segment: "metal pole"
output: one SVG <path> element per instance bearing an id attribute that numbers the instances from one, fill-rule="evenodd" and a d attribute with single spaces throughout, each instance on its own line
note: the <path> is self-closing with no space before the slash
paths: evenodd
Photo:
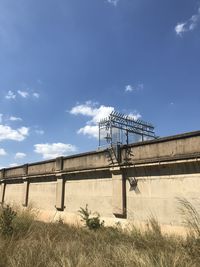
<path id="1" fill-rule="evenodd" d="M 99 124 L 99 148 L 100 146 L 100 122 Z"/>

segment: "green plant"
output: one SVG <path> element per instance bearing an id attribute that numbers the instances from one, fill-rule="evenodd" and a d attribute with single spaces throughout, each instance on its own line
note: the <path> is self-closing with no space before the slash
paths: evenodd
<path id="1" fill-rule="evenodd" d="M 82 221 L 86 222 L 85 223 L 85 226 L 89 228 L 91 230 L 96 230 L 104 226 L 104 221 L 101 222 L 100 220 L 100 216 L 98 212 L 92 213 L 92 212 L 88 210 L 88 205 L 87 203 L 85 208 L 80 207 L 80 210 L 77 212 L 79 212 L 82 219 Z"/>
<path id="2" fill-rule="evenodd" d="M 0 230 L 1 234 L 7 236 L 12 235 L 13 231 L 13 221 L 14 219 L 17 215 L 17 213 L 13 210 L 11 206 L 7 205 L 6 206 L 2 206 L 0 213 Z"/>

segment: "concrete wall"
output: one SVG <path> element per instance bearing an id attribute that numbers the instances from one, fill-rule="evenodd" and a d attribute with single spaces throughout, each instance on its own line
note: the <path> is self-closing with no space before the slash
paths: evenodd
<path id="1" fill-rule="evenodd" d="M 77 157 L 72 157 L 64 158 L 63 163 L 63 170 L 68 171 L 78 170 L 91 169 L 97 168 L 108 167 L 109 164 L 107 158 L 105 157 L 105 153 L 100 151 L 101 152 L 98 152 L 88 153 L 76 156 Z"/>
<path id="2" fill-rule="evenodd" d="M 65 184 L 65 212 L 76 213 L 81 207 L 85 207 L 87 203 L 89 207 L 92 211 L 97 211 L 104 216 L 109 217 L 113 217 L 112 208 L 112 179 L 94 179 L 90 180 L 86 180 L 68 181 Z"/>
<path id="3" fill-rule="evenodd" d="M 0 203 L 15 203 L 26 206 L 30 204 L 39 209 L 42 220 L 53 220 L 59 216 L 74 220 L 78 214 L 78 210 L 88 204 L 90 210 L 99 212 L 102 217 L 107 220 L 119 220 L 119 218 L 142 222 L 146 221 L 150 215 L 154 215 L 161 223 L 174 226 L 181 225 L 182 219 L 178 209 L 178 197 L 185 198 L 192 202 L 195 206 L 200 200 L 200 132 L 195 132 L 151 141 L 134 144 L 127 147 L 121 147 L 122 162 L 112 165 L 107 151 L 96 151 L 68 157 L 61 157 L 53 160 L 40 162 L 2 170 L 0 172 Z"/>
<path id="4" fill-rule="evenodd" d="M 51 160 L 53 161 L 48 161 L 39 163 L 31 164 L 28 165 L 28 171 L 27 169 L 28 175 L 35 175 L 42 174 L 51 173 L 55 172 L 56 168 L 55 164 L 55 160 Z"/>
<path id="5" fill-rule="evenodd" d="M 16 167 L 9 169 L 5 169 L 5 173 L 4 171 L 5 175 L 4 173 L 5 177 L 8 177 L 10 178 L 15 177 L 20 177 L 24 175 L 24 169 L 21 165 L 20 167 Z"/>
<path id="6" fill-rule="evenodd" d="M 21 183 L 17 184 L 6 184 L 5 196 L 4 197 L 6 203 L 15 204 L 17 204 L 21 206 L 22 205 L 23 197 L 23 184 Z"/>
<path id="7" fill-rule="evenodd" d="M 36 183 L 30 183 L 29 188 L 29 203 L 30 203 L 35 207 L 42 210 L 49 210 L 47 211 L 55 210 L 56 191 L 56 182 L 40 182 Z"/>
<path id="8" fill-rule="evenodd" d="M 133 219 L 139 221 L 145 221 L 151 214 L 157 217 L 160 223 L 174 225 L 180 225 L 183 219 L 180 213 L 180 208 L 181 206 L 177 198 L 184 198 L 186 199 L 195 205 L 200 204 L 199 191 L 200 193 L 200 174 L 192 174 L 188 175 L 168 176 L 157 177 L 155 176 L 149 177 L 140 177 L 138 180 L 138 184 L 137 188 L 133 190 L 130 186 L 127 180 L 127 201 L 128 219 Z"/>

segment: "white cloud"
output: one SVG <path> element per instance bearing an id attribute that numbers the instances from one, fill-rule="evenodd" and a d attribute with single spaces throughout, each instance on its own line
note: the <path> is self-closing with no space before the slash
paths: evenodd
<path id="1" fill-rule="evenodd" d="M 39 93 L 35 92 L 32 94 L 34 96 L 32 97 L 39 98 L 40 94 L 39 96 Z"/>
<path id="2" fill-rule="evenodd" d="M 86 116 L 91 117 L 91 120 L 87 121 L 86 125 L 80 128 L 77 132 L 79 134 L 87 135 L 87 136 L 96 138 L 97 140 L 99 137 L 99 130 L 98 123 L 99 123 L 101 119 L 108 118 L 110 114 L 114 111 L 114 107 L 101 105 L 97 108 L 97 103 L 94 103 L 90 101 L 85 102 L 87 103 L 81 105 L 77 105 L 71 109 L 70 113 L 74 115 L 82 115 Z M 137 111 L 135 111 L 131 113 L 130 112 L 129 116 L 136 120 L 142 117 L 141 116 Z"/>
<path id="3" fill-rule="evenodd" d="M 139 91 L 140 90 L 144 89 L 144 84 L 143 83 L 139 83 L 135 86 L 130 85 L 130 84 L 125 86 L 125 92 Z"/>
<path id="4" fill-rule="evenodd" d="M 4 120 L 9 121 L 22 121 L 22 118 L 13 116 L 9 116 L 1 114 L 0 115 L 0 123 L 2 123 L 3 119 L 4 116 Z"/>
<path id="5" fill-rule="evenodd" d="M 17 93 L 23 98 L 27 98 L 29 96 L 29 92 L 25 91 L 18 90 Z"/>
<path id="6" fill-rule="evenodd" d="M 141 118 L 142 117 L 141 114 L 136 111 L 133 112 L 128 114 L 130 115 L 127 115 L 131 118 L 134 118 L 132 119 L 137 120 Z"/>
<path id="7" fill-rule="evenodd" d="M 97 108 L 96 106 L 97 104 L 90 101 L 87 101 L 85 104 L 79 105 L 76 106 L 71 109 L 70 113 L 74 115 L 82 115 L 86 116 L 91 117 L 91 121 L 90 119 L 85 126 L 81 128 L 77 131 L 78 134 L 82 134 L 87 135 L 91 137 L 98 138 L 98 126 L 97 126 L 100 120 L 109 116 L 112 111 L 114 111 L 114 107 L 106 106 L 102 105 Z"/>
<path id="8" fill-rule="evenodd" d="M 177 35 L 181 35 L 185 30 L 185 23 L 180 23 L 176 25 L 175 30 L 177 34 Z"/>
<path id="9" fill-rule="evenodd" d="M 26 136 L 28 135 L 29 130 L 30 129 L 26 127 L 22 127 L 18 129 L 18 131 L 21 135 Z"/>
<path id="10" fill-rule="evenodd" d="M 192 17 L 186 21 L 181 23 L 178 23 L 175 27 L 175 31 L 177 35 L 182 36 L 183 34 L 183 33 L 191 31 L 195 29 L 198 24 L 198 23 L 200 20 L 200 8 L 198 8 L 198 10 L 196 14 L 192 15 Z"/>
<path id="11" fill-rule="evenodd" d="M 18 96 L 17 95 L 20 97 L 25 98 L 31 97 L 35 98 L 39 98 L 40 97 L 39 93 L 32 91 L 32 92 L 28 89 L 26 90 L 17 90 L 16 92 L 9 90 L 6 96 L 4 97 L 7 99 L 14 99 Z"/>
<path id="12" fill-rule="evenodd" d="M 127 85 L 125 88 L 125 92 L 131 92 L 135 89 L 130 85 Z"/>
<path id="13" fill-rule="evenodd" d="M 94 116 L 96 111 L 95 110 L 97 109 L 94 109 L 94 105 L 95 106 L 91 101 L 87 101 L 85 104 L 79 105 L 76 106 L 71 109 L 70 113 L 74 115 L 79 115 L 79 114 L 87 116 Z"/>
<path id="14" fill-rule="evenodd" d="M 15 99 L 16 98 L 16 94 L 12 91 L 10 89 L 5 97 L 7 99 Z"/>
<path id="15" fill-rule="evenodd" d="M 25 127 L 22 127 L 17 129 L 13 129 L 9 126 L 0 124 L 0 141 L 5 140 L 24 141 L 23 140 L 28 136 L 29 132 L 29 128 Z"/>
<path id="16" fill-rule="evenodd" d="M 107 0 L 107 2 L 115 6 L 117 6 L 117 5 L 119 1 L 120 0 Z"/>
<path id="17" fill-rule="evenodd" d="M 21 121 L 23 120 L 19 117 L 11 116 L 9 118 L 10 121 Z"/>
<path id="18" fill-rule="evenodd" d="M 18 163 L 13 163 L 9 164 L 10 167 L 14 167 L 18 166 Z"/>
<path id="19" fill-rule="evenodd" d="M 91 122 L 97 124 L 98 124 L 100 120 L 109 116 L 112 111 L 114 111 L 114 107 L 112 107 L 101 105 L 99 108 L 95 109 L 95 114 L 92 119 Z"/>
<path id="20" fill-rule="evenodd" d="M 2 148 L 0 148 L 0 156 L 4 156 L 7 155 L 6 151 Z"/>
<path id="21" fill-rule="evenodd" d="M 90 117 L 92 117 L 92 119 L 87 123 L 93 123 L 97 124 L 100 120 L 109 116 L 112 111 L 114 111 L 114 107 L 112 107 L 101 105 L 100 107 L 96 108 L 96 102 L 95 104 L 89 101 L 86 102 L 86 103 L 82 105 L 78 105 L 72 108 L 70 112 L 71 114 L 76 115 L 82 115 Z"/>
<path id="22" fill-rule="evenodd" d="M 43 154 L 42 155 L 44 159 L 55 158 L 57 157 L 71 154 L 77 151 L 76 147 L 70 144 L 59 143 L 55 143 L 49 144 L 50 143 L 47 143 L 43 144 L 34 144 L 35 150 L 33 151 L 39 154 Z"/>
<path id="23" fill-rule="evenodd" d="M 21 159 L 27 156 L 26 155 L 26 154 L 22 152 L 17 152 L 15 155 L 15 159 Z"/>
<path id="24" fill-rule="evenodd" d="M 97 139 L 99 138 L 99 127 L 96 125 L 88 125 L 84 126 L 85 127 L 79 129 L 77 132 L 79 134 L 88 135 L 89 137 L 93 137 Z"/>

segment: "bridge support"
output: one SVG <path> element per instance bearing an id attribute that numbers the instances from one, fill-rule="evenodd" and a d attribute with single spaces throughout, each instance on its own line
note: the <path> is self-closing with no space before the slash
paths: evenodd
<path id="1" fill-rule="evenodd" d="M 60 175 L 56 175 L 57 179 L 56 190 L 56 204 L 55 206 L 57 210 L 62 211 L 63 211 L 65 207 L 64 206 L 65 187 L 65 179 L 63 175 L 59 174 Z"/>
<path id="2" fill-rule="evenodd" d="M 28 205 L 29 190 L 29 182 L 27 178 L 24 179 L 24 185 L 23 183 L 24 188 L 23 195 L 23 200 L 22 205 L 25 207 L 29 206 Z"/>
<path id="3" fill-rule="evenodd" d="M 123 175 L 122 170 L 121 171 L 120 167 L 112 167 L 110 170 L 112 174 L 112 197 L 113 213 L 116 217 L 123 218 L 127 217 L 126 216 L 126 186 Z"/>

